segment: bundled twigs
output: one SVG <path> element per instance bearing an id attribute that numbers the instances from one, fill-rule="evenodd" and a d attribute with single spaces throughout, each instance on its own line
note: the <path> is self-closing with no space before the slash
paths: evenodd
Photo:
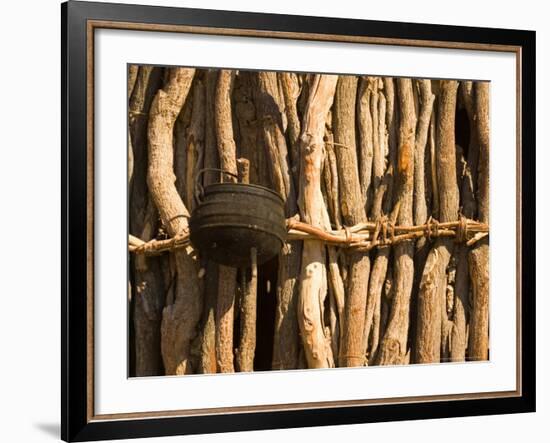
<path id="1" fill-rule="evenodd" d="M 471 246 L 489 235 L 489 228 L 487 224 L 461 217 L 458 221 L 440 223 L 431 217 L 425 224 L 410 226 L 395 225 L 387 217 L 382 217 L 375 222 L 364 222 L 338 230 L 324 230 L 292 218 L 287 219 L 287 241 L 296 240 L 320 240 L 335 246 L 349 248 L 360 251 L 368 251 L 375 247 L 393 245 L 408 240 L 415 240 L 423 237 L 429 240 L 441 237 L 455 238 L 456 241 Z M 134 236 L 129 235 L 129 251 L 136 254 L 155 255 L 164 252 L 189 246 L 189 231 L 185 231 L 169 239 L 153 240 L 146 242 Z"/>

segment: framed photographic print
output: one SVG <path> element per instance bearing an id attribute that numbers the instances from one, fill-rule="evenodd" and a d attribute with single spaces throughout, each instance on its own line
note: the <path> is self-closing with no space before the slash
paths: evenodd
<path id="1" fill-rule="evenodd" d="M 77 441 L 296 427 L 535 411 L 535 32 L 524 31 L 69 1 L 62 5 L 62 233 L 62 439 Z"/>

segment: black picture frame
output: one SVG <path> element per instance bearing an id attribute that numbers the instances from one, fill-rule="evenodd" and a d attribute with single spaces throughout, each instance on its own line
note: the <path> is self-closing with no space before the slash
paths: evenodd
<path id="1" fill-rule="evenodd" d="M 61 424 L 62 439 L 66 441 L 82 441 L 146 437 L 345 424 L 528 412 L 535 411 L 535 145 L 535 32 L 528 31 L 359 20 L 132 5 L 70 1 L 61 5 L 62 29 L 61 47 L 62 57 L 62 127 L 62 215 L 62 294 L 62 363 L 61 386 L 62 407 Z M 386 404 L 224 414 L 107 420 L 96 420 L 90 414 L 89 385 L 89 338 L 94 329 L 87 320 L 89 307 L 86 295 L 89 289 L 90 233 L 88 229 L 88 211 L 89 163 L 87 159 L 89 109 L 87 103 L 87 24 L 90 20 L 266 31 L 273 32 L 304 33 L 419 41 L 456 42 L 489 45 L 508 45 L 518 47 L 521 58 L 521 86 L 520 155 L 521 197 L 520 265 L 521 273 L 521 394 L 509 397 Z"/>

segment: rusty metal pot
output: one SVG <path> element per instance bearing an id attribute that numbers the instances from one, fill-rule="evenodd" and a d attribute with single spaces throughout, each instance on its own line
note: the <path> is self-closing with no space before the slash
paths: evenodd
<path id="1" fill-rule="evenodd" d="M 222 183 L 210 184 L 204 188 L 198 186 L 197 199 L 198 203 L 191 216 L 189 225 L 191 243 L 204 256 L 217 263 L 236 267 L 245 267 L 250 265 L 251 248 L 256 248 L 258 264 L 262 264 L 280 252 L 285 240 L 286 234 L 284 203 L 279 194 L 263 186 L 239 183 Z M 197 176 L 197 184 L 201 173 L 215 169 L 200 170 Z"/>

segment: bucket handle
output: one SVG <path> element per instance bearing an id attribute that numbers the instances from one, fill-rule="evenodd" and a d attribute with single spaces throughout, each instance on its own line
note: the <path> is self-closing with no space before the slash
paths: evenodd
<path id="1" fill-rule="evenodd" d="M 195 177 L 195 198 L 198 203 L 201 203 L 204 193 L 204 189 L 202 185 L 199 180 L 202 175 L 207 172 L 218 172 L 222 174 L 221 183 L 223 183 L 223 174 L 231 176 L 237 179 L 239 179 L 238 175 L 223 169 L 217 168 L 201 168 L 197 173 Z"/>

